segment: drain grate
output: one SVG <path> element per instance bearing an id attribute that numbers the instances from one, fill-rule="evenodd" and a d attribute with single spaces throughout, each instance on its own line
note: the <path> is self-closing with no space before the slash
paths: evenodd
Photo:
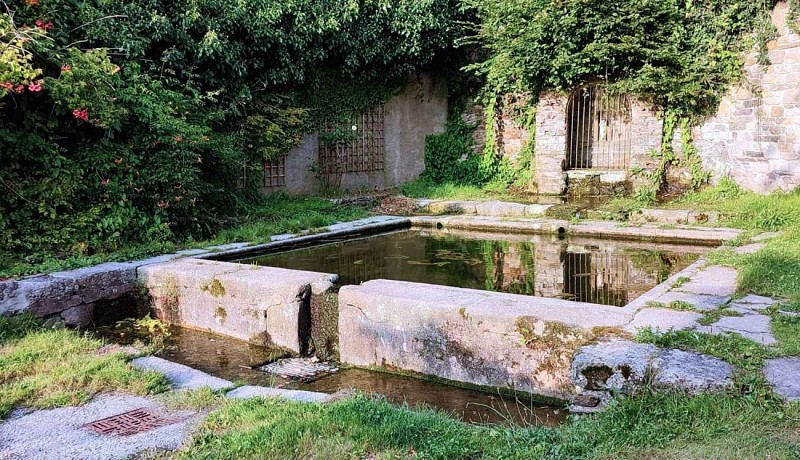
<path id="1" fill-rule="evenodd" d="M 307 359 L 295 358 L 282 359 L 272 363 L 259 367 L 259 370 L 287 379 L 299 381 L 303 383 L 308 383 L 338 371 L 338 367 L 326 362 L 318 362 Z"/>
<path id="2" fill-rule="evenodd" d="M 127 436 L 147 431 L 178 422 L 180 419 L 167 418 L 162 416 L 147 408 L 140 408 L 86 424 L 84 427 L 100 434 L 109 435 Z"/>

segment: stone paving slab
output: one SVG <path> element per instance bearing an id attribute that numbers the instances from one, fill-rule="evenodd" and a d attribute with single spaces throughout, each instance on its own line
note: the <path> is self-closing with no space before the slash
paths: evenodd
<path id="1" fill-rule="evenodd" d="M 101 460 L 130 458 L 149 450 L 177 450 L 202 420 L 203 415 L 187 411 L 169 412 L 157 402 L 150 398 L 118 394 L 108 394 L 99 396 L 87 404 L 79 407 L 70 407 L 29 412 L 20 410 L 13 412 L 8 419 L 0 424 L 0 459 L 29 460 L 55 460 L 70 459 Z M 129 436 L 102 435 L 84 428 L 84 424 L 140 408 L 149 408 L 168 417 L 178 418 L 179 422 Z"/>
<path id="2" fill-rule="evenodd" d="M 731 388 L 733 384 L 733 366 L 723 360 L 702 354 L 672 349 L 663 351 L 651 364 L 653 377 L 653 385 L 658 388 L 675 389 L 681 389 L 693 394 L 704 392 L 722 391 Z"/>
<path id="3" fill-rule="evenodd" d="M 244 399 L 260 397 L 265 398 L 280 398 L 300 402 L 313 403 L 325 401 L 330 395 L 325 393 L 265 387 L 259 386 L 243 386 L 230 391 L 225 396 L 238 399 Z"/>
<path id="4" fill-rule="evenodd" d="M 678 311 L 661 308 L 647 308 L 638 312 L 635 316 L 633 321 L 624 328 L 628 332 L 635 333 L 641 329 L 645 329 L 650 328 L 658 331 L 665 332 L 669 330 L 681 330 L 692 329 L 698 326 L 698 320 L 703 316 L 699 313 L 687 311 Z"/>
<path id="5" fill-rule="evenodd" d="M 675 290 L 679 292 L 683 292 L 692 294 L 716 296 L 731 296 L 737 291 L 737 273 L 735 269 L 727 267 L 717 266 L 709 266 L 698 272 L 692 277 L 690 281 L 684 284 Z"/>
<path id="6" fill-rule="evenodd" d="M 668 306 L 674 302 L 684 302 L 690 304 L 698 310 L 707 311 L 717 309 L 720 305 L 725 305 L 730 301 L 731 297 L 727 296 L 705 295 L 695 294 L 672 290 L 664 294 L 655 298 L 654 302 L 660 303 Z"/>
<path id="7" fill-rule="evenodd" d="M 700 332 L 713 334 L 732 333 L 737 333 L 760 344 L 767 345 L 772 345 L 778 343 L 771 331 L 771 317 L 763 315 L 748 315 L 740 317 L 726 316 L 722 317 L 719 321 L 709 326 L 703 326 L 697 329 Z"/>
<path id="8" fill-rule="evenodd" d="M 766 245 L 763 243 L 754 243 L 734 248 L 734 253 L 741 255 L 746 254 L 752 254 L 757 252 L 763 249 Z"/>
<path id="9" fill-rule="evenodd" d="M 222 379 L 184 365 L 176 363 L 158 357 L 150 356 L 134 359 L 132 362 L 133 366 L 139 369 L 153 371 L 164 374 L 171 383 L 174 390 L 195 389 L 206 387 L 216 390 L 235 387 L 232 382 Z"/>
<path id="10" fill-rule="evenodd" d="M 784 357 L 766 360 L 763 370 L 764 376 L 773 387 L 776 393 L 788 401 L 796 401 L 800 400 L 800 357 Z"/>

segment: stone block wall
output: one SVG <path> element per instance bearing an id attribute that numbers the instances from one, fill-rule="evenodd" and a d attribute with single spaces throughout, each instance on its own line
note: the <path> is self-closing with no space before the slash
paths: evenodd
<path id="1" fill-rule="evenodd" d="M 535 147 L 536 177 L 539 194 L 561 194 L 566 191 L 569 178 L 566 170 L 567 132 L 567 107 L 570 95 L 561 93 L 549 92 L 541 94 L 537 107 Z M 645 104 L 635 100 L 631 104 L 631 112 L 630 125 L 632 142 L 631 147 L 630 168 L 652 166 L 653 161 L 649 154 L 653 150 L 660 149 L 663 123 L 658 114 Z M 606 174 L 601 176 L 601 180 L 616 180 L 619 176 Z M 574 177 L 585 178 L 586 174 L 582 173 Z"/>
<path id="2" fill-rule="evenodd" d="M 195 259 L 184 259 L 177 261 L 143 267 L 138 272 L 139 282 L 149 290 L 156 316 L 167 323 L 229 336 L 258 345 L 283 348 L 300 354 L 307 350 L 311 333 L 311 296 L 324 294 L 331 289 L 336 275 Z"/>
<path id="3" fill-rule="evenodd" d="M 444 82 L 434 81 L 428 74 L 411 78 L 404 91 L 388 100 L 384 105 L 384 132 L 385 142 L 384 169 L 377 171 L 343 173 L 339 187 L 344 192 L 356 192 L 362 190 L 378 190 L 398 185 L 417 179 L 424 170 L 424 155 L 425 137 L 430 134 L 444 132 L 448 111 L 446 86 Z M 306 136 L 300 145 L 291 151 L 286 158 L 285 186 L 265 188 L 264 193 L 284 191 L 294 194 L 312 194 L 322 192 L 325 185 L 312 170 L 314 164 L 318 162 L 319 138 L 317 132 Z"/>
<path id="4" fill-rule="evenodd" d="M 137 265 L 130 263 L 108 263 L 66 272 L 60 272 L 21 279 L 0 281 L 0 316 L 12 315 L 28 312 L 38 318 L 64 323 L 68 326 L 84 328 L 93 324 L 96 315 L 105 313 L 96 310 L 113 301 L 134 296 L 137 290 L 136 277 Z"/>
<path id="5" fill-rule="evenodd" d="M 766 193 L 776 190 L 790 190 L 800 186 L 800 37 L 787 26 L 786 19 L 788 8 L 787 2 L 780 2 L 773 11 L 773 21 L 779 32 L 778 38 L 768 43 L 768 57 L 771 64 L 767 66 L 758 65 L 758 55 L 754 52 L 747 55 L 744 67 L 744 81 L 731 89 L 722 101 L 715 116 L 693 131 L 694 143 L 706 167 L 713 172 L 713 180 L 728 175 L 745 188 L 761 193 Z"/>

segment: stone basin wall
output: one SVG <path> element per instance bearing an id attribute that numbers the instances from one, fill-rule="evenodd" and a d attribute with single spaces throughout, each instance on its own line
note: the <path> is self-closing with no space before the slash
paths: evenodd
<path id="1" fill-rule="evenodd" d="M 323 295 L 331 289 L 337 275 L 192 259 L 186 259 L 168 263 L 144 267 L 139 272 L 139 282 L 149 290 L 154 311 L 158 318 L 170 324 L 222 334 L 259 345 L 283 348 L 296 353 L 307 352 L 311 335 L 311 295 Z"/>
<path id="2" fill-rule="evenodd" d="M 342 362 L 361 367 L 381 367 L 386 369 L 427 375 L 470 385 L 516 391 L 562 400 L 571 400 L 575 390 L 570 378 L 570 366 L 576 350 L 600 334 L 622 327 L 631 321 L 633 314 L 620 308 L 542 298 L 395 281 L 375 280 L 356 286 L 341 287 L 339 294 L 339 327 L 340 357 Z"/>

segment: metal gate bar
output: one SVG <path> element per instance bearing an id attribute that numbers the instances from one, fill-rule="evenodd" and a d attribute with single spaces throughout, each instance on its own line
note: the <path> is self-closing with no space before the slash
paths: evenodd
<path id="1" fill-rule="evenodd" d="M 567 170 L 586 169 L 626 170 L 629 166 L 632 145 L 630 124 L 631 106 L 629 96 L 621 94 L 609 94 L 593 84 L 575 90 L 570 96 L 567 107 Z"/>

